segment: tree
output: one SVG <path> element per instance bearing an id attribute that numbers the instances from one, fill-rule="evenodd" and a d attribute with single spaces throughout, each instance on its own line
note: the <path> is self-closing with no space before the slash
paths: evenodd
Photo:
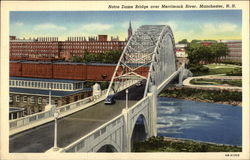
<path id="1" fill-rule="evenodd" d="M 199 64 L 203 62 L 207 64 L 207 63 L 218 62 L 220 58 L 225 56 L 228 55 L 229 51 L 227 46 L 225 44 L 221 43 L 212 43 L 211 45 L 207 46 L 205 46 L 199 43 L 189 43 L 187 47 L 187 51 L 190 65 L 191 64 Z"/>
<path id="2" fill-rule="evenodd" d="M 189 62 L 191 64 L 198 64 L 202 62 L 207 62 L 210 57 L 210 49 L 203 45 L 198 43 L 190 43 L 189 45 L 188 43 L 187 50 Z"/>
<path id="3" fill-rule="evenodd" d="M 179 40 L 178 44 L 188 44 L 188 43 L 187 39 L 184 39 L 180 41 Z"/>
<path id="4" fill-rule="evenodd" d="M 191 43 L 194 43 L 201 42 L 201 40 L 192 40 Z"/>
<path id="5" fill-rule="evenodd" d="M 211 53 L 212 57 L 213 55 L 213 59 L 215 62 L 219 62 L 219 59 L 222 57 L 224 57 L 228 55 L 229 51 L 228 47 L 224 44 L 222 43 L 214 43 L 208 46 L 209 49 L 210 47 Z"/>

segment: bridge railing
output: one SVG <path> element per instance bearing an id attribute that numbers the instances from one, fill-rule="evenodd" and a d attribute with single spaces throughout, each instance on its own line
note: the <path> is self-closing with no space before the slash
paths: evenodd
<path id="1" fill-rule="evenodd" d="M 133 114 L 130 115 L 133 115 L 139 112 L 140 112 L 141 108 L 142 107 L 143 107 L 149 104 L 150 102 L 150 96 L 147 96 L 145 97 L 139 101 L 130 108 L 127 110 Z"/>
<path id="2" fill-rule="evenodd" d="M 105 139 L 111 133 L 121 127 L 122 127 L 123 123 L 123 116 L 122 114 L 118 116 L 107 122 L 96 129 L 92 131 L 78 140 L 67 146 L 60 151 L 60 152 L 86 152 L 93 147 L 93 146 L 90 145 L 94 145 L 93 142 L 97 140 L 98 141 L 100 141 L 100 139 Z M 84 151 L 83 150 L 84 148 Z"/>
<path id="3" fill-rule="evenodd" d="M 55 110 L 51 109 L 47 111 L 44 111 L 30 115 L 16 119 L 10 121 L 9 126 L 10 124 L 10 130 L 13 129 L 27 125 L 47 118 L 53 117 L 54 111 Z M 79 107 L 82 105 L 86 104 L 92 101 L 93 99 L 93 97 L 92 96 L 83 99 L 76 102 L 75 102 L 58 107 L 58 110 L 62 113 L 69 110 Z"/>
<path id="4" fill-rule="evenodd" d="M 54 116 L 53 115 L 53 111 L 51 110 L 47 111 L 45 111 L 37 113 L 23 117 L 17 119 L 11 120 L 10 120 L 9 124 L 10 130 L 13 129 L 24 126 L 26 125 L 37 121 L 40 120 Z"/>
<path id="5" fill-rule="evenodd" d="M 110 133 L 112 133 L 112 131 L 116 130 L 124 124 L 120 122 L 122 121 L 124 116 L 123 113 L 102 125 L 96 129 L 92 131 L 78 140 L 69 145 L 61 150 L 60 152 L 79 152 L 84 150 L 85 153 L 86 151 L 87 153 L 88 149 L 92 148 L 91 144 L 100 137 L 100 138 L 105 139 L 105 137 L 109 136 Z M 141 108 L 147 106 L 150 102 L 150 96 L 146 96 L 131 107 L 128 110 L 128 112 L 132 112 L 131 116 L 140 112 Z"/>

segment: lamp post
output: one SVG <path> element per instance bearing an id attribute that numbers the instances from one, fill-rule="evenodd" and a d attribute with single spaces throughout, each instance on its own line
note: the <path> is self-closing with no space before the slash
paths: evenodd
<path id="1" fill-rule="evenodd" d="M 57 145 L 57 120 L 59 116 L 59 112 L 56 108 L 55 110 L 54 115 L 55 124 L 54 129 L 54 145 L 53 149 L 54 151 L 58 151 L 59 149 Z"/>
<path id="2" fill-rule="evenodd" d="M 128 89 L 126 89 L 126 109 L 128 109 Z"/>

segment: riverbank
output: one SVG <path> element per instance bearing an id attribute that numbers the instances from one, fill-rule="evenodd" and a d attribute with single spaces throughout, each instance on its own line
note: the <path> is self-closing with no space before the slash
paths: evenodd
<path id="1" fill-rule="evenodd" d="M 189 140 L 175 138 L 165 137 L 166 138 L 162 137 L 156 136 L 158 137 L 151 137 L 144 142 L 136 142 L 133 148 L 133 152 L 240 152 L 242 151 L 242 147 L 238 146 L 234 146 L 218 144 Z"/>
<path id="2" fill-rule="evenodd" d="M 232 91 L 219 89 L 215 89 L 195 88 L 190 88 L 185 86 L 183 87 L 170 87 L 162 91 L 159 96 L 164 97 L 182 99 L 196 101 L 202 102 L 213 103 L 224 104 L 238 106 L 242 106 L 242 92 L 236 91 Z"/>

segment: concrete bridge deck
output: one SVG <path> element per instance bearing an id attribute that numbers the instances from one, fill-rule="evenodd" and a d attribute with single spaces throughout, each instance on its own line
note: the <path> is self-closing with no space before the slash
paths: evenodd
<path id="1" fill-rule="evenodd" d="M 78 112 L 67 117 L 62 118 L 58 120 L 58 147 L 62 148 L 72 143 L 78 139 L 83 136 L 107 122 L 120 114 L 121 114 L 123 108 L 125 108 L 126 102 L 120 97 L 124 97 L 124 91 L 118 94 L 117 99 L 115 104 L 111 105 L 105 105 L 103 101 L 93 106 Z M 18 153 L 23 152 L 45 152 L 50 149 L 53 145 L 54 139 L 54 121 L 40 126 L 10 137 L 10 152 L 14 152 Z M 144 85 L 140 87 L 133 86 L 129 88 L 129 107 L 133 106 L 138 100 L 142 98 L 143 93 L 144 89 Z"/>

